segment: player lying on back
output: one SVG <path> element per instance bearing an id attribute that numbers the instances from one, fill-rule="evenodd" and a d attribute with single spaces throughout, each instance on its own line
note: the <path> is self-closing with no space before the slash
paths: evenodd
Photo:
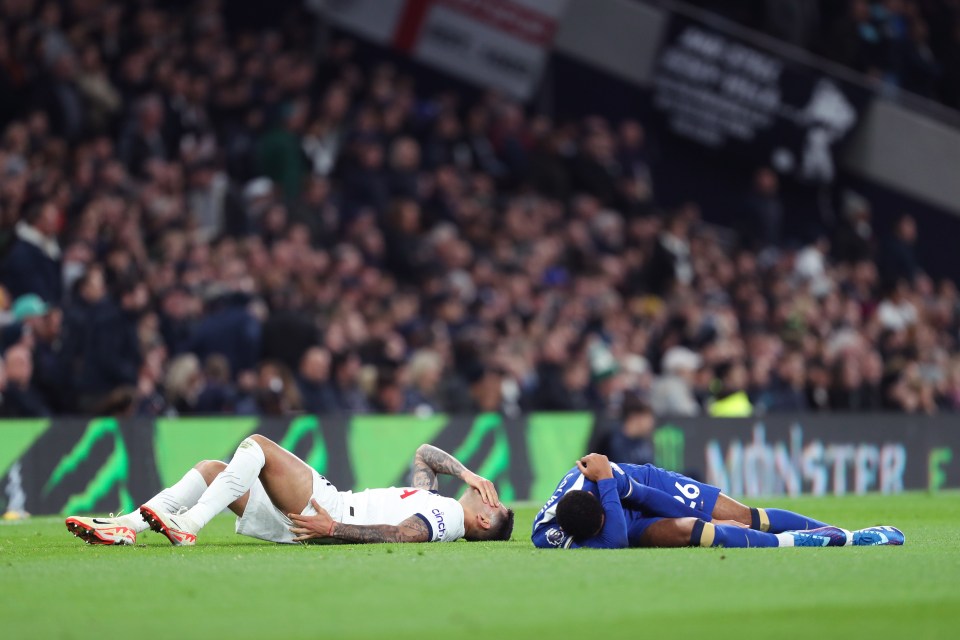
<path id="1" fill-rule="evenodd" d="M 200 462 L 177 483 L 146 502 L 137 513 L 103 519 L 72 516 L 65 519 L 68 530 L 91 544 L 135 544 L 137 534 L 149 527 L 167 537 L 174 546 L 194 545 L 201 529 L 227 507 L 237 515 L 236 533 L 278 543 L 337 541 L 348 543 L 416 542 L 448 542 L 463 538 L 470 540 L 509 540 L 513 526 L 513 512 L 500 504 L 494 484 L 470 471 L 448 453 L 429 445 L 422 445 L 415 454 L 412 487 L 341 491 L 298 457 L 260 434 L 243 439 L 229 464 L 209 460 Z M 469 488 L 459 501 L 436 494 L 439 473 L 462 479 Z"/>
<path id="2" fill-rule="evenodd" d="M 610 463 L 604 455 L 588 454 L 563 478 L 552 496 L 535 518 L 532 537 L 535 546 L 542 548 L 597 548 L 710 546 L 739 547 L 844 546 L 902 545 L 904 534 L 892 527 L 876 527 L 850 532 L 786 510 L 750 508 L 723 494 L 718 488 L 654 466 Z"/>

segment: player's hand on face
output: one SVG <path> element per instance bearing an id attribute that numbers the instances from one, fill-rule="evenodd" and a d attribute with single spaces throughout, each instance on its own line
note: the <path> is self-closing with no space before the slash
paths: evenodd
<path id="1" fill-rule="evenodd" d="M 329 537 L 334 521 L 327 511 L 317 503 L 315 499 L 311 499 L 311 504 L 318 513 L 314 515 L 288 514 L 294 526 L 290 527 L 291 532 L 298 535 L 293 541 L 301 542 L 312 539 L 323 538 Z"/>
<path id="2" fill-rule="evenodd" d="M 469 486 L 477 490 L 485 504 L 495 507 L 500 507 L 500 501 L 496 489 L 493 483 L 489 480 L 469 471 L 465 471 L 462 477 L 463 481 Z"/>
<path id="3" fill-rule="evenodd" d="M 585 456 L 578 461 L 577 465 L 582 474 L 589 480 L 596 482 L 603 479 L 608 479 L 613 477 L 612 469 L 608 458 L 602 454 L 592 453 Z"/>

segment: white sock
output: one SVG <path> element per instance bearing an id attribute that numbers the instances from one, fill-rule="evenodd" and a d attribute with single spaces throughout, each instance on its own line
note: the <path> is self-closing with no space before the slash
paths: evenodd
<path id="1" fill-rule="evenodd" d="M 117 517 L 116 520 L 122 525 L 134 530 L 138 534 L 150 528 L 140 515 L 139 510 L 135 510 L 134 512 Z"/>
<path id="2" fill-rule="evenodd" d="M 201 473 L 196 469 L 190 469 L 176 484 L 162 491 L 149 500 L 145 504 L 156 511 L 167 513 L 176 513 L 182 506 L 193 507 L 207 487 L 206 483 Z M 139 510 L 119 518 L 124 524 L 139 533 L 145 530 L 149 527 L 140 515 Z"/>
<path id="3" fill-rule="evenodd" d="M 184 515 L 195 522 L 201 528 L 232 503 L 246 493 L 254 483 L 265 463 L 265 456 L 260 446 L 254 440 L 247 438 L 239 446 L 228 466 L 220 473 L 203 493 L 196 504 Z"/>
<path id="4" fill-rule="evenodd" d="M 794 535 L 787 533 L 780 533 L 776 534 L 772 534 L 778 539 L 779 543 L 779 547 L 794 547 Z"/>

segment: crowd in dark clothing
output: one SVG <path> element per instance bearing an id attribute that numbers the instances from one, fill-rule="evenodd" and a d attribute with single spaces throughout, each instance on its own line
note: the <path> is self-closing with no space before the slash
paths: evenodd
<path id="1" fill-rule="evenodd" d="M 929 412 L 960 409 L 960 360 L 955 356 L 960 300 L 953 283 L 931 281 L 914 250 L 917 228 L 909 215 L 888 235 L 873 228 L 869 201 L 850 193 L 838 228 L 811 245 L 795 247 L 784 241 L 778 176 L 764 167 L 744 194 L 743 216 L 765 223 L 749 225 L 741 237 L 703 222 L 696 202 L 664 210 L 659 201 L 642 123 L 593 117 L 557 123 L 492 92 L 468 103 L 455 91 L 427 94 L 392 64 L 362 64 L 351 41 L 335 41 L 321 54 L 314 51 L 312 17 L 294 6 L 279 30 L 229 29 L 217 0 L 175 5 L 89 0 L 58 2 L 0 1 L 0 80 L 13 88 L 0 113 L 0 269 L 3 359 L 0 410 L 4 415 L 92 414 L 137 415 L 474 412 L 478 411 L 583 410 L 617 416 L 625 394 L 648 400 L 658 414 L 737 414 L 781 411 L 886 410 Z"/>
<path id="2" fill-rule="evenodd" d="M 952 0 L 688 0 L 692 4 L 722 15 L 806 49 L 865 74 L 882 86 L 892 89 L 902 89 L 960 109 L 960 4 Z"/>

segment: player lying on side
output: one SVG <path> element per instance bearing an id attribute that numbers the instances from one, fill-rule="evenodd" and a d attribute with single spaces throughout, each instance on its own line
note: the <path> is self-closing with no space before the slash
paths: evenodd
<path id="1" fill-rule="evenodd" d="M 237 515 L 236 533 L 278 543 L 337 541 L 348 543 L 416 542 L 448 542 L 463 538 L 470 540 L 509 540 L 513 526 L 513 512 L 500 504 L 494 484 L 470 471 L 448 453 L 429 445 L 422 445 L 414 455 L 412 487 L 370 489 L 356 493 L 337 490 L 329 481 L 295 455 L 260 434 L 243 439 L 229 464 L 208 460 L 200 462 L 177 483 L 148 500 L 137 513 L 108 518 L 67 517 L 67 530 L 91 544 L 135 544 L 137 534 L 149 527 L 167 537 L 174 546 L 194 545 L 201 529 L 227 507 Z M 462 479 L 469 488 L 459 501 L 436 494 L 439 473 Z"/>
<path id="2" fill-rule="evenodd" d="M 718 488 L 654 466 L 610 463 L 606 456 L 590 454 L 580 460 L 559 484 L 553 495 L 534 519 L 532 538 L 535 546 L 542 548 L 596 548 L 713 546 L 734 547 L 847 546 L 902 545 L 904 534 L 892 527 L 875 527 L 852 532 L 785 510 L 748 507 L 725 495 Z"/>

